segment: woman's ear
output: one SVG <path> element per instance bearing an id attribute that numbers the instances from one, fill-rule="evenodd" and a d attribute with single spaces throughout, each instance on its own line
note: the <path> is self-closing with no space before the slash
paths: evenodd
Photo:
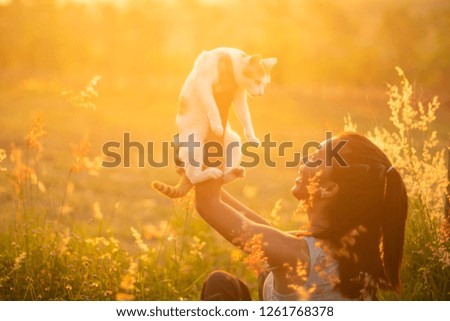
<path id="1" fill-rule="evenodd" d="M 337 195 L 338 191 L 339 191 L 339 187 L 337 183 L 329 181 L 324 184 L 324 186 L 319 187 L 320 193 L 320 197 L 323 198 L 330 198 L 336 195 Z"/>

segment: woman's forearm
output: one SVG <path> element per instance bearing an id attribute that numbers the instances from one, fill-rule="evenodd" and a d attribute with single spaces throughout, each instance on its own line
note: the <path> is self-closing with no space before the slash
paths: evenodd
<path id="1" fill-rule="evenodd" d="M 252 210 L 247 207 L 243 204 L 237 200 L 226 191 L 222 188 L 221 198 L 223 202 L 229 205 L 238 211 L 246 217 L 251 220 L 257 223 L 266 225 L 270 225 L 270 223 L 268 222 L 262 217 Z"/>
<path id="2" fill-rule="evenodd" d="M 204 220 L 212 227 L 230 242 L 237 246 L 241 246 L 245 242 L 247 238 L 244 234 L 247 234 L 248 227 L 252 222 L 244 215 L 222 200 L 221 186 L 221 182 L 209 180 L 196 185 L 196 206 L 197 210 Z"/>
<path id="3" fill-rule="evenodd" d="M 198 212 L 208 224 L 232 244 L 245 250 L 250 241 L 256 235 L 262 235 L 261 246 L 270 266 L 280 266 L 281 264 L 288 263 L 295 267 L 298 258 L 298 254 L 303 250 L 304 244 L 297 238 L 272 227 L 262 218 L 254 212 L 245 210 L 240 211 L 224 201 L 222 197 L 229 202 L 241 209 L 241 204 L 226 193 L 222 195 L 221 182 L 210 180 L 196 185 L 196 207 Z"/>

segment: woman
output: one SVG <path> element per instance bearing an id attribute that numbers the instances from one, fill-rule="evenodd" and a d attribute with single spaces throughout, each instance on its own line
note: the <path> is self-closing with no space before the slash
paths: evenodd
<path id="1" fill-rule="evenodd" d="M 297 199 L 307 205 L 309 224 L 306 232 L 293 235 L 270 226 L 264 219 L 240 203 L 222 189 L 220 181 L 207 181 L 196 185 L 196 207 L 200 215 L 216 230 L 231 243 L 243 250 L 256 234 L 261 236 L 261 247 L 267 262 L 269 275 L 264 281 L 262 295 L 264 300 L 293 300 L 302 299 L 321 300 L 376 299 L 377 288 L 400 291 L 399 270 L 402 258 L 405 222 L 407 213 L 407 197 L 404 184 L 399 174 L 382 151 L 368 139 L 356 133 L 345 133 L 321 144 L 331 144 L 335 146 L 342 141 L 346 142 L 340 153 L 347 166 L 342 166 L 335 162 L 327 164 L 326 148 L 320 149 L 300 167 L 292 192 Z M 207 279 L 202 291 L 202 300 L 250 300 L 249 291 L 242 281 L 225 272 L 214 272 Z"/>

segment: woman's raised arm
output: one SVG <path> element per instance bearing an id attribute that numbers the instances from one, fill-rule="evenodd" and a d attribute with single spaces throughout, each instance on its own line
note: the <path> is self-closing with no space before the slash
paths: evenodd
<path id="1" fill-rule="evenodd" d="M 222 193 L 221 180 L 210 180 L 196 185 L 196 208 L 205 221 L 225 238 L 234 245 L 243 249 L 248 242 L 256 235 L 262 234 L 262 249 L 269 263 L 272 267 L 281 266 L 286 263 L 295 266 L 298 259 L 305 260 L 309 259 L 306 243 L 302 240 L 272 227 L 261 217 L 238 202 L 227 193 Z"/>
<path id="2" fill-rule="evenodd" d="M 270 225 L 270 223 L 265 220 L 265 219 L 249 208 L 240 202 L 227 192 L 226 190 L 222 189 L 221 196 L 222 201 L 227 204 L 229 205 L 249 219 L 257 223 L 265 225 Z"/>

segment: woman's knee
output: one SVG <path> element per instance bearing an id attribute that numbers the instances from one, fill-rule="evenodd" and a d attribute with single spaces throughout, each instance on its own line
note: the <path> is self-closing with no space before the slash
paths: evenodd
<path id="1" fill-rule="evenodd" d="M 206 279 L 206 282 L 218 283 L 223 282 L 228 282 L 226 281 L 233 277 L 230 273 L 220 270 L 215 270 L 208 275 Z"/>
<path id="2" fill-rule="evenodd" d="M 213 301 L 228 300 L 251 300 L 250 294 L 248 289 L 246 285 L 241 281 L 237 278 L 231 274 L 221 270 L 217 270 L 209 274 L 203 286 L 201 296 L 201 300 Z"/>

